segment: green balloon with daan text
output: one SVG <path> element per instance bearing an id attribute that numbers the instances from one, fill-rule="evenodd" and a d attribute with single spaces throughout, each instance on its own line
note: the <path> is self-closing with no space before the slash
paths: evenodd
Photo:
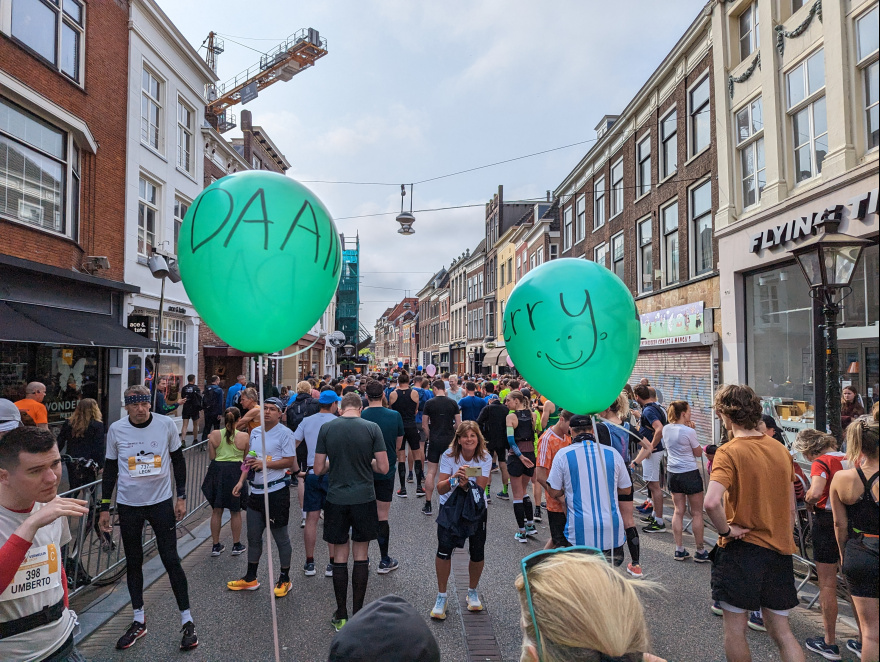
<path id="1" fill-rule="evenodd" d="M 178 257 L 181 277 L 188 296 L 202 319 L 223 341 L 242 352 L 260 354 L 280 351 L 299 340 L 320 318 L 336 292 L 341 270 L 342 245 L 335 224 L 322 202 L 307 187 L 284 175 L 263 171 L 248 171 L 230 175 L 213 183 L 196 198 L 185 217 L 179 236 Z"/>
<path id="2" fill-rule="evenodd" d="M 530 384 L 557 406 L 577 414 L 593 414 L 606 410 L 618 396 L 632 373 L 640 347 L 640 323 L 634 299 L 624 283 L 612 272 L 594 262 L 581 259 L 565 258 L 547 262 L 528 272 L 517 284 L 508 298 L 503 319 L 503 335 L 507 350 L 517 369 Z"/>

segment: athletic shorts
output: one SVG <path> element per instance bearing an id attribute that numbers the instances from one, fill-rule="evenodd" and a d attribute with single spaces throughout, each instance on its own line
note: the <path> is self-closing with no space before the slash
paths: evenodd
<path id="1" fill-rule="evenodd" d="M 318 476 L 313 473 L 308 473 L 304 479 L 304 494 L 302 510 L 308 513 L 322 510 L 325 505 L 329 481 L 327 475 Z"/>
<path id="2" fill-rule="evenodd" d="M 432 463 L 439 464 L 441 457 L 446 450 L 448 450 L 452 440 L 443 440 L 429 439 L 426 451 L 426 461 Z"/>
<path id="3" fill-rule="evenodd" d="M 571 546 L 565 535 L 566 513 L 564 512 L 549 511 L 546 511 L 551 538 L 553 548 L 566 547 Z"/>
<path id="4" fill-rule="evenodd" d="M 374 479 L 374 488 L 376 496 L 376 500 L 380 502 L 391 502 L 393 499 L 395 480 L 395 476 L 392 474 L 390 478 L 380 479 Z"/>
<path id="5" fill-rule="evenodd" d="M 628 494 L 618 494 L 618 502 L 633 502 L 634 498 L 635 488 L 634 483 L 632 480 L 632 470 L 628 468 L 630 479 L 632 485 Z"/>
<path id="6" fill-rule="evenodd" d="M 378 519 L 377 504 L 374 500 L 366 503 L 347 505 L 335 504 L 329 501 L 325 503 L 324 512 L 323 540 L 330 544 L 347 544 L 349 540 L 349 530 L 351 530 L 351 541 L 356 542 L 368 542 L 378 538 Z"/>
<path id="7" fill-rule="evenodd" d="M 846 545 L 842 573 L 846 579 L 851 593 L 854 597 L 878 599 L 878 537 L 871 538 L 859 536 L 848 540 Z"/>
<path id="8" fill-rule="evenodd" d="M 839 562 L 839 551 L 835 534 L 833 516 L 830 510 L 823 510 L 814 512 L 812 534 L 814 562 L 818 563 L 835 564 Z"/>
<path id="9" fill-rule="evenodd" d="M 661 461 L 665 455 L 665 450 L 655 451 L 648 457 L 642 461 L 642 470 L 644 482 L 658 482 L 660 478 Z"/>
<path id="10" fill-rule="evenodd" d="M 530 468 L 526 468 L 517 455 L 510 453 L 507 459 L 507 467 L 509 476 L 514 477 L 519 477 L 524 475 L 530 477 L 534 475 L 534 466 L 536 462 L 536 457 L 534 453 L 523 452 L 523 456 L 527 457 L 534 465 Z"/>
<path id="11" fill-rule="evenodd" d="M 794 577 L 792 556 L 782 554 L 774 550 L 740 540 L 732 540 L 724 547 L 715 547 L 711 576 L 711 592 L 713 600 L 723 602 L 743 610 L 754 611 L 764 608 L 776 611 L 790 610 L 799 604 Z"/>
<path id="12" fill-rule="evenodd" d="M 477 532 L 468 538 L 469 560 L 476 563 L 484 561 L 485 555 L 486 532 L 487 516 L 487 511 L 484 515 Z M 437 556 L 444 560 L 450 560 L 453 550 L 457 547 L 462 548 L 464 543 L 461 539 L 457 540 L 446 527 L 438 525 L 437 529 L 438 533 L 438 543 Z"/>
<path id="13" fill-rule="evenodd" d="M 491 454 L 496 454 L 499 462 L 505 462 L 506 457 L 510 447 L 509 446 L 506 439 L 494 441 L 487 438 L 487 451 Z"/>
<path id="14" fill-rule="evenodd" d="M 699 470 L 693 470 L 681 473 L 667 473 L 667 485 L 671 493 L 676 494 L 693 495 L 703 493 L 703 486 L 702 477 Z"/>
<path id="15" fill-rule="evenodd" d="M 290 491 L 285 485 L 282 488 L 269 493 L 269 524 L 270 528 L 287 527 L 289 522 L 290 504 Z M 253 510 L 265 517 L 264 496 L 262 493 L 258 494 L 250 493 L 248 503 L 248 509 Z"/>
<path id="16" fill-rule="evenodd" d="M 398 451 L 404 451 L 406 446 L 409 445 L 409 447 L 412 451 L 416 451 L 420 448 L 421 442 L 420 428 L 416 427 L 404 427 L 404 432 L 402 441 Z"/>

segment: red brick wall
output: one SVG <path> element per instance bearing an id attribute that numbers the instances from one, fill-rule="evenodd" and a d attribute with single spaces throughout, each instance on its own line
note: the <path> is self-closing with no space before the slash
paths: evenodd
<path id="1" fill-rule="evenodd" d="M 2 251 L 7 254 L 61 268 L 80 270 L 85 255 L 101 255 L 109 257 L 110 269 L 99 273 L 102 277 L 123 281 L 124 258 L 125 186 L 128 55 L 128 4 L 122 0 L 92 0 L 87 2 L 84 90 L 5 35 L 0 35 L 0 68 L 32 89 L 65 109 L 85 122 L 99 146 L 96 155 L 82 150 L 82 182 L 78 242 L 20 224 L 0 219 L 0 235 L 4 237 Z"/>

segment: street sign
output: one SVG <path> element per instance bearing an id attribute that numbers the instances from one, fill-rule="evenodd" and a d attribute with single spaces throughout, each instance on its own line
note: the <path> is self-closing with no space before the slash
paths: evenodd
<path id="1" fill-rule="evenodd" d="M 242 88 L 241 93 L 241 101 L 242 105 L 246 104 L 251 101 L 257 98 L 258 94 L 257 86 L 257 82 L 253 81 Z"/>

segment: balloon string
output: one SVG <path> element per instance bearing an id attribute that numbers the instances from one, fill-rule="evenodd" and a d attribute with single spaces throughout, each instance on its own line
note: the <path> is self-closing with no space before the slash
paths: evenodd
<path id="1" fill-rule="evenodd" d="M 264 355 L 260 354 L 258 361 L 258 374 L 260 417 L 260 426 L 262 446 L 262 453 L 263 489 L 265 520 L 266 524 L 264 533 L 266 538 L 265 545 L 267 552 L 270 583 L 274 578 L 274 573 L 270 531 L 270 519 L 267 472 L 264 398 Z M 273 583 L 269 591 L 271 606 L 275 658 L 276 662 L 280 662 L 280 653 L 276 604 Z"/>

